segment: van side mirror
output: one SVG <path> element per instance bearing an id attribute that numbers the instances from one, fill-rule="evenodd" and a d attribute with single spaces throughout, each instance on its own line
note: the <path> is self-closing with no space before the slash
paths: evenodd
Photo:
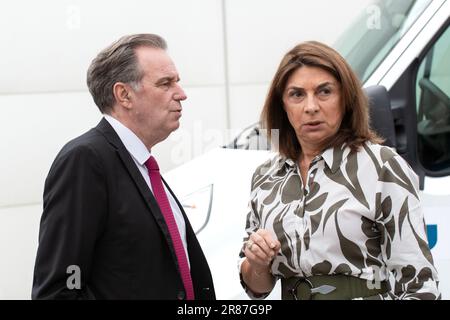
<path id="1" fill-rule="evenodd" d="M 396 138 L 393 115 L 392 114 L 390 98 L 385 86 L 375 85 L 375 86 L 371 86 L 364 89 L 369 101 L 370 123 L 372 129 L 385 139 L 384 145 L 391 147 L 396 148 Z"/>

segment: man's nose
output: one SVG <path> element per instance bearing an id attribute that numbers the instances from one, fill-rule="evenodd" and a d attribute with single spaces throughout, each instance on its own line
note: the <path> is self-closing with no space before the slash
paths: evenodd
<path id="1" fill-rule="evenodd" d="M 177 86 L 177 90 L 175 94 L 174 99 L 178 101 L 182 101 L 187 99 L 187 96 L 182 88 L 180 84 L 177 83 L 176 86 Z"/>

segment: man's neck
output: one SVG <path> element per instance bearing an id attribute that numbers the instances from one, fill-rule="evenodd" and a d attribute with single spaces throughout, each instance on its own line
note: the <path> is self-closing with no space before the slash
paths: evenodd
<path id="1" fill-rule="evenodd" d="M 109 115 L 133 132 L 142 142 L 150 152 L 151 148 L 159 142 L 161 141 L 156 138 L 157 137 L 148 137 L 141 132 L 133 123 L 128 117 L 124 116 L 119 113 L 112 111 Z"/>

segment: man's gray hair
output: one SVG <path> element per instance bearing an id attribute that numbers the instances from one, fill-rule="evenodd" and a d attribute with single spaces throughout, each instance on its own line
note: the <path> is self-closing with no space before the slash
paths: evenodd
<path id="1" fill-rule="evenodd" d="M 115 83 L 120 82 L 130 84 L 133 88 L 137 89 L 144 74 L 139 66 L 135 52 L 136 48 L 144 46 L 166 50 L 167 46 L 166 41 L 158 35 L 154 34 L 136 34 L 124 36 L 100 52 L 92 62 L 87 72 L 87 85 L 94 101 L 102 113 L 110 113 L 115 102 L 115 98 L 113 92 L 113 87 Z"/>

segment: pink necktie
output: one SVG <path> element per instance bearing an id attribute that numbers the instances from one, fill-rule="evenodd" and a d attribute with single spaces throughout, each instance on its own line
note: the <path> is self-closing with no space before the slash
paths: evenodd
<path id="1" fill-rule="evenodd" d="M 179 267 L 186 294 L 187 300 L 194 300 L 194 293 L 192 281 L 189 267 L 185 251 L 175 219 L 166 193 L 163 186 L 159 170 L 159 166 L 153 156 L 151 156 L 145 163 L 148 170 L 151 184 L 152 185 L 153 193 L 158 203 L 166 223 L 171 237 L 178 262 Z"/>

